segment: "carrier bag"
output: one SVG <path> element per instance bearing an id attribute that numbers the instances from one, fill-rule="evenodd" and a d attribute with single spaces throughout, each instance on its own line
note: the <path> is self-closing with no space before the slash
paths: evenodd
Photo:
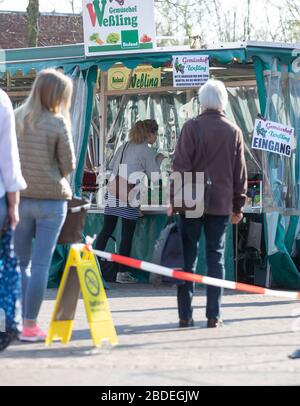
<path id="1" fill-rule="evenodd" d="M 0 261 L 0 351 L 5 349 L 10 343 L 12 341 L 17 338 L 21 330 L 22 323 L 21 296 L 21 276 L 18 261 L 14 252 L 13 239 L 14 232 L 10 226 L 1 236 Z"/>
<path id="2" fill-rule="evenodd" d="M 152 262 L 155 264 L 167 267 L 174 269 L 184 270 L 184 257 L 182 237 L 180 226 L 175 222 L 169 222 L 165 228 L 161 231 L 160 235 L 155 244 L 154 250 L 152 258 Z M 155 274 L 151 274 L 149 280 L 153 285 L 159 285 L 164 283 L 174 285 L 181 285 L 185 282 L 173 278 Z"/>
<path id="3" fill-rule="evenodd" d="M 82 236 L 85 223 L 86 215 L 91 206 L 90 202 L 82 198 L 74 197 L 68 201 L 68 210 L 66 218 L 58 239 L 58 244 L 73 244 L 82 242 Z"/>

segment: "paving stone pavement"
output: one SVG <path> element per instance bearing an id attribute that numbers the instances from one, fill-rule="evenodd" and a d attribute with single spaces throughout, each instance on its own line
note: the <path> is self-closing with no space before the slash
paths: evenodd
<path id="1" fill-rule="evenodd" d="M 223 300 L 222 314 L 226 325 L 220 329 L 205 329 L 205 290 L 201 286 L 197 290 L 194 301 L 194 311 L 195 327 L 188 329 L 178 329 L 176 297 L 174 288 L 164 287 L 156 288 L 145 284 L 127 285 L 111 284 L 107 293 L 120 344 L 115 347 L 105 346 L 97 351 L 93 350 L 82 300 L 79 300 L 71 343 L 66 346 L 59 342 L 47 347 L 40 343 L 32 344 L 16 343 L 0 354 L 0 385 L 68 385 L 75 386 L 88 385 L 105 386 L 126 385 L 164 386 L 251 385 L 267 386 L 272 385 L 300 385 L 300 360 L 290 360 L 287 356 L 300 346 L 300 302 L 262 296 L 243 294 L 226 291 Z M 40 326 L 47 330 L 53 310 L 56 290 L 49 290 L 41 310 L 40 319 Z"/>

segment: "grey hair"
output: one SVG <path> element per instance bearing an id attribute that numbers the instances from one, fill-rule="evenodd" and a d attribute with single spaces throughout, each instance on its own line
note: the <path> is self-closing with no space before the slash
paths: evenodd
<path id="1" fill-rule="evenodd" d="M 200 104 L 203 109 L 210 109 L 214 110 L 225 111 L 228 103 L 228 94 L 225 86 L 223 82 L 213 79 L 209 79 L 199 90 L 199 100 Z"/>

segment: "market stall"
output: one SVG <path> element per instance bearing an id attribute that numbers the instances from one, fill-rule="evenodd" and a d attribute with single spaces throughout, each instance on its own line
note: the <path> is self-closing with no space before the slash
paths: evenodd
<path id="1" fill-rule="evenodd" d="M 217 46 L 205 49 L 174 48 L 85 58 L 83 45 L 53 47 L 21 50 L 10 50 L 6 52 L 6 63 L 0 84 L 17 104 L 26 96 L 36 72 L 46 67 L 60 68 L 72 77 L 75 89 L 72 110 L 72 117 L 77 160 L 77 169 L 71 180 L 74 193 L 92 194 L 93 207 L 88 216 L 85 230 L 86 234 L 92 235 L 100 231 L 102 222 L 101 193 L 101 175 L 97 186 L 86 183 L 86 173 L 96 171 L 98 175 L 103 173 L 117 148 L 126 138 L 131 125 L 138 119 L 155 118 L 159 124 L 158 150 L 169 157 L 164 164 L 167 171 L 171 166 L 172 156 L 183 123 L 198 113 L 197 87 L 178 88 L 173 86 L 172 57 L 208 55 L 210 65 L 210 75 L 224 81 L 228 90 L 230 103 L 226 114 L 242 128 L 246 144 L 246 157 L 250 181 L 246 222 L 237 230 L 228 229 L 226 248 L 226 279 L 231 280 L 242 280 L 255 282 L 255 273 L 263 273 L 266 268 L 264 241 L 268 242 L 268 253 L 272 267 L 273 281 L 283 287 L 299 288 L 300 278 L 295 262 L 297 254 L 294 248 L 299 233 L 298 210 L 298 180 L 298 151 L 292 160 L 276 159 L 270 154 L 251 149 L 251 140 L 255 119 L 260 111 L 268 118 L 292 124 L 298 137 L 298 107 L 299 83 L 290 70 L 293 47 L 288 45 L 242 43 Z M 144 208 L 143 215 L 139 220 L 135 236 L 132 256 L 151 261 L 153 245 L 166 220 L 163 208 L 159 208 L 153 213 Z M 249 247 L 249 223 L 263 224 L 262 207 L 267 212 L 274 208 L 274 201 L 278 202 L 275 213 L 266 215 L 266 239 L 262 238 L 259 246 Z M 281 172 L 290 186 L 288 190 L 288 207 L 275 199 L 278 180 L 270 177 L 279 166 L 286 169 Z M 67 248 L 57 247 L 50 278 L 51 286 L 57 285 Z M 268 178 L 268 185 L 274 185 L 266 194 L 262 203 L 262 188 L 263 172 Z M 200 245 L 197 273 L 205 273 L 202 256 L 204 240 Z M 278 75 L 278 70 L 283 64 L 287 74 Z M 255 232 L 262 235 L 263 228 L 256 227 Z M 141 274 L 141 279 L 147 279 L 147 274 Z"/>

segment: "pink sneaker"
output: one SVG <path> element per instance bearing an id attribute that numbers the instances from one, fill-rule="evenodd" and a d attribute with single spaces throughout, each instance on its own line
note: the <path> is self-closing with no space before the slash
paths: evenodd
<path id="1" fill-rule="evenodd" d="M 36 325 L 36 326 L 31 328 L 29 327 L 23 327 L 22 334 L 21 332 L 20 338 L 19 336 L 20 341 L 33 342 L 41 342 L 45 341 L 47 335 Z"/>

